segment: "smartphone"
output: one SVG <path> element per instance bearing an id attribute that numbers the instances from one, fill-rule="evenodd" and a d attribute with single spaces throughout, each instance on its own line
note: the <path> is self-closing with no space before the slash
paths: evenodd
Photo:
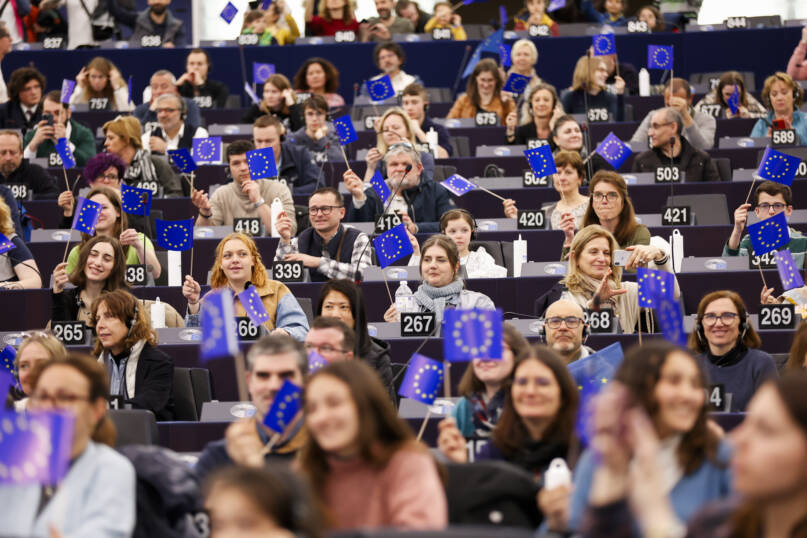
<path id="1" fill-rule="evenodd" d="M 45 120 L 47 125 L 49 126 L 53 126 L 54 124 L 54 120 L 53 115 L 49 113 L 46 113 L 42 115 L 42 119 Z"/>
<path id="2" fill-rule="evenodd" d="M 618 266 L 623 267 L 625 266 L 631 254 L 628 250 L 615 250 L 613 257 L 613 262 L 614 266 Z"/>
<path id="3" fill-rule="evenodd" d="M 785 120 L 783 119 L 775 119 L 772 121 L 773 127 L 774 129 L 781 130 L 787 129 L 787 125 Z"/>

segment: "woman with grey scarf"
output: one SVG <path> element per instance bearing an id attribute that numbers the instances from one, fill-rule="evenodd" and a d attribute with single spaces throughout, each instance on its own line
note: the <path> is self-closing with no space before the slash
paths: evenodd
<path id="1" fill-rule="evenodd" d="M 456 244 L 446 235 L 438 234 L 429 238 L 421 249 L 420 272 L 423 280 L 414 295 L 418 312 L 434 312 L 436 316 L 436 323 L 438 327 L 442 322 L 445 310 L 454 308 L 461 309 L 496 309 L 493 301 L 486 295 L 464 289 L 463 281 L 458 275 L 460 267 L 460 257 Z M 390 322 L 401 320 L 394 303 L 384 314 L 385 321 Z"/>

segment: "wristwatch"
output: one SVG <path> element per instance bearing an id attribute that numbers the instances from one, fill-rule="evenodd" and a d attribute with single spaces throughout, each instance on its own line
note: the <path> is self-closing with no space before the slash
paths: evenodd
<path id="1" fill-rule="evenodd" d="M 253 209 L 257 209 L 262 205 L 266 203 L 264 198 L 260 198 L 257 202 L 254 203 L 253 208 Z"/>

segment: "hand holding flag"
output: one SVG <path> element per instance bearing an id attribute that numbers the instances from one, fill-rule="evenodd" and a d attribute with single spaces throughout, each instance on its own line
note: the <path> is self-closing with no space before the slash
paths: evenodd
<path id="1" fill-rule="evenodd" d="M 181 148 L 176 150 L 168 150 L 167 153 L 171 161 L 176 165 L 180 172 L 185 173 L 190 173 L 194 171 L 198 168 L 192 157 L 189 148 Z"/>
<path id="2" fill-rule="evenodd" d="M 287 379 L 275 396 L 272 405 L 268 411 L 263 423 L 266 427 L 282 434 L 292 422 L 302 406 L 301 398 L 302 394 L 302 389 Z"/>

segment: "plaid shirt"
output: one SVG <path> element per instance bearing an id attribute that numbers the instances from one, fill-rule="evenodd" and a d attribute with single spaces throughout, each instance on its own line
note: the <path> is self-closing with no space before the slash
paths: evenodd
<path id="1" fill-rule="evenodd" d="M 368 235 L 360 232 L 354 243 L 350 263 L 341 262 L 330 259 L 329 253 L 324 248 L 320 255 L 321 259 L 316 270 L 330 279 L 342 279 L 359 280 L 362 271 L 371 264 L 372 249 L 368 246 L 370 239 Z M 280 241 L 273 261 L 283 261 L 286 255 L 299 252 L 298 247 L 298 238 L 294 236 L 289 244 L 284 244 Z"/>

